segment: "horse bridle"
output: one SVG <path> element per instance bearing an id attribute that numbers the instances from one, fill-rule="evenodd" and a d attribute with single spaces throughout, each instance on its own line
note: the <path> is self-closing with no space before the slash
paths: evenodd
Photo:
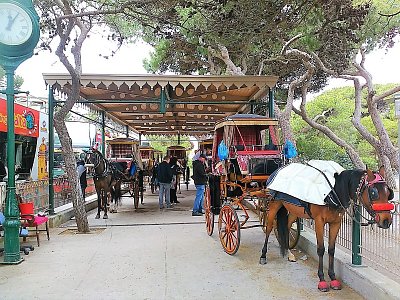
<path id="1" fill-rule="evenodd" d="M 355 195 L 356 201 L 355 201 L 357 205 L 362 204 L 372 218 L 372 220 L 369 220 L 360 214 L 361 217 L 368 221 L 367 225 L 376 223 L 376 214 L 380 212 L 389 212 L 393 214 L 394 207 L 394 203 L 374 203 L 379 197 L 379 193 L 376 187 L 373 186 L 377 183 L 385 184 L 388 188 L 390 192 L 389 196 L 389 200 L 393 199 L 393 191 L 388 186 L 386 182 L 382 176 L 378 173 L 374 173 L 374 179 L 368 182 L 368 175 L 366 172 L 360 179 Z M 368 207 L 363 203 L 361 199 L 363 193 L 367 188 L 368 203 Z"/>
<path id="2" fill-rule="evenodd" d="M 92 159 L 90 159 L 94 166 L 94 171 L 100 164 L 102 160 L 103 162 L 105 167 L 103 173 L 101 174 L 97 174 L 95 171 L 94 177 L 98 179 L 99 178 L 105 177 L 109 175 L 107 174 L 110 174 L 110 170 L 107 162 L 106 159 L 105 159 L 95 152 L 92 151 L 88 153 L 91 155 L 94 155 L 96 159 L 95 161 L 92 161 Z"/>

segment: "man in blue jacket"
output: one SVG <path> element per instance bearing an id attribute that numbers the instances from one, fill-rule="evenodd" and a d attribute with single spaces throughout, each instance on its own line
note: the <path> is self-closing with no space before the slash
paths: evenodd
<path id="1" fill-rule="evenodd" d="M 159 164 L 157 171 L 157 177 L 159 184 L 159 205 L 160 209 L 163 209 L 164 207 L 163 203 L 165 198 L 166 207 L 169 208 L 171 207 L 170 198 L 170 193 L 171 183 L 173 175 L 173 172 L 169 163 L 170 162 L 170 158 L 169 156 L 165 156 L 163 160 L 164 161 Z"/>
<path id="2" fill-rule="evenodd" d="M 196 189 L 196 196 L 194 201 L 194 205 L 192 213 L 192 216 L 202 216 L 203 202 L 204 198 L 205 186 L 207 178 L 206 173 L 205 165 L 206 157 L 204 154 L 200 154 L 198 159 L 194 161 L 193 162 L 193 178 Z"/>

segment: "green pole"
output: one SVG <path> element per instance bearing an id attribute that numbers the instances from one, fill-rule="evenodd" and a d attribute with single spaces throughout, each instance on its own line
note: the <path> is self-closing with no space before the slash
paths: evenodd
<path id="1" fill-rule="evenodd" d="M 273 88 L 269 88 L 269 103 L 268 107 L 269 111 L 269 117 L 272 118 L 274 117 L 274 92 Z"/>
<path id="2" fill-rule="evenodd" d="M 16 264 L 22 262 L 23 260 L 20 255 L 20 250 L 19 231 L 20 225 L 18 204 L 15 195 L 16 190 L 15 185 L 15 148 L 14 115 L 14 75 L 15 67 L 5 67 L 7 82 L 6 94 L 7 98 L 7 160 L 8 174 L 7 191 L 5 213 L 5 221 L 3 225 L 4 229 L 4 263 L 11 264 Z"/>
<path id="3" fill-rule="evenodd" d="M 160 105 L 160 113 L 165 113 L 166 111 L 166 102 L 167 102 L 165 89 L 164 88 L 161 92 Z"/>
<path id="4" fill-rule="evenodd" d="M 49 86 L 48 104 L 49 124 L 49 138 L 48 136 L 49 144 L 49 212 L 51 215 L 55 214 L 54 207 L 55 209 L 54 202 L 54 100 L 53 87 Z"/>
<path id="5" fill-rule="evenodd" d="M 124 125 L 126 126 L 126 138 L 129 138 L 129 129 L 128 125 Z"/>
<path id="6" fill-rule="evenodd" d="M 358 266 L 362 264 L 362 259 L 360 254 L 361 252 L 361 228 L 360 224 L 361 220 L 360 211 L 360 206 L 358 205 L 354 205 L 354 211 L 352 225 L 352 264 L 354 265 L 358 265 Z"/>
<path id="7" fill-rule="evenodd" d="M 102 132 L 101 130 L 102 134 L 102 153 L 105 158 L 105 113 L 103 110 L 101 115 L 102 119 Z"/>

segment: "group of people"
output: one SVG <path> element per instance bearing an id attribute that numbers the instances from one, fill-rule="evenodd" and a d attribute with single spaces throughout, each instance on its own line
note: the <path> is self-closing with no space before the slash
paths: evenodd
<path id="1" fill-rule="evenodd" d="M 176 194 L 177 182 L 178 166 L 176 157 L 165 156 L 162 162 L 158 165 L 157 172 L 157 177 L 159 185 L 159 205 L 160 209 L 164 209 L 164 201 L 167 208 L 171 208 L 173 203 L 179 203 Z M 194 202 L 192 213 L 192 216 L 203 216 L 203 206 L 205 187 L 207 178 L 206 171 L 206 157 L 204 154 L 200 154 L 193 159 L 193 174 L 192 178 L 194 181 L 196 189 L 196 196 Z"/>
<path id="2" fill-rule="evenodd" d="M 165 156 L 163 160 L 157 167 L 157 171 L 156 171 L 159 188 L 159 205 L 160 209 L 164 209 L 164 198 L 167 209 L 168 208 L 172 207 L 172 204 L 176 204 L 180 202 L 177 199 L 176 191 L 178 182 L 177 181 L 178 174 L 179 170 L 178 161 L 176 157 Z"/>
<path id="3" fill-rule="evenodd" d="M 177 196 L 176 192 L 178 183 L 177 181 L 179 170 L 178 161 L 176 157 L 165 156 L 162 162 L 157 166 L 153 175 L 156 175 L 159 187 L 159 205 L 160 209 L 164 209 L 164 200 L 166 208 L 171 208 L 173 204 L 181 203 L 177 200 Z M 205 154 L 197 153 L 193 159 L 193 178 L 196 189 L 196 194 L 192 211 L 192 216 L 203 216 L 203 207 L 205 187 L 207 178 L 206 169 L 206 162 L 207 158 Z M 77 161 L 77 171 L 83 197 L 85 200 L 85 190 L 87 186 L 86 173 L 86 169 L 84 161 Z"/>

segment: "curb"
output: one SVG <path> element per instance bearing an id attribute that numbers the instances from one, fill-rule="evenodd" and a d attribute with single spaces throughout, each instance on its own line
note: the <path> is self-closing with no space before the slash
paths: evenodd
<path id="1" fill-rule="evenodd" d="M 55 215 L 49 215 L 49 227 L 52 228 L 58 227 L 64 223 L 68 221 L 73 217 L 75 216 L 74 212 L 74 208 L 72 206 L 72 202 L 69 206 L 67 204 L 65 208 L 61 207 L 58 210 Z M 86 213 L 87 212 L 96 208 L 97 208 L 97 199 L 92 197 L 90 201 L 87 197 L 86 199 L 85 206 Z"/>
<path id="2" fill-rule="evenodd" d="M 352 257 L 336 247 L 335 252 L 335 273 L 343 282 L 367 299 L 386 299 L 400 299 L 400 284 L 367 266 L 355 266 L 350 263 Z M 316 261 L 318 261 L 318 257 L 316 250 L 315 234 L 310 230 L 306 229 L 301 232 L 298 247 L 300 248 Z M 328 256 L 325 252 L 324 259 L 324 266 L 328 266 Z M 327 278 L 327 272 L 324 271 Z"/>

